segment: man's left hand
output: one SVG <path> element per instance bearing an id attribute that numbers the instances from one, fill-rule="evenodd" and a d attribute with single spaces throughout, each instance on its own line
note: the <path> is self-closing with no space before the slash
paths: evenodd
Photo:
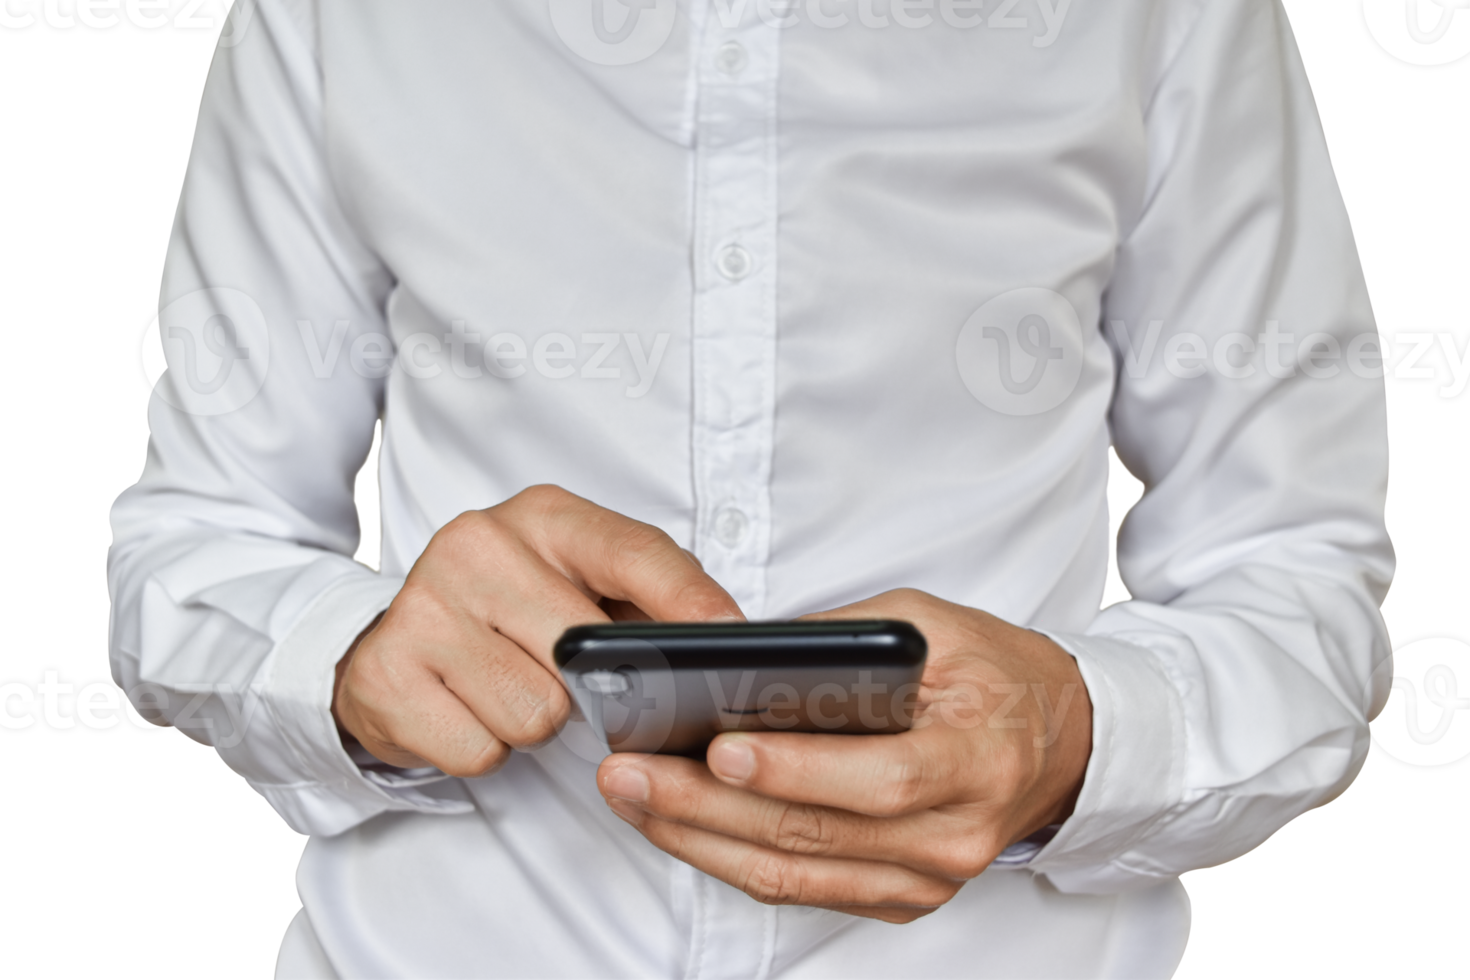
<path id="1" fill-rule="evenodd" d="M 597 783 L 611 808 L 664 851 L 766 903 L 816 906 L 893 922 L 910 922 L 947 902 L 1009 845 L 1070 815 L 1091 752 L 1091 704 L 1074 659 L 1047 637 L 914 590 L 898 590 L 808 619 L 907 619 L 923 632 L 930 645 L 914 727 L 903 734 L 866 736 L 783 733 L 725 733 L 712 742 L 704 763 L 679 757 L 617 754 L 603 761 Z"/>

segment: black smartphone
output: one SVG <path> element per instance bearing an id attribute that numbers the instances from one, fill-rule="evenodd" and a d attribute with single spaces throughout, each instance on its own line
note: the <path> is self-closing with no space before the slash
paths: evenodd
<path id="1" fill-rule="evenodd" d="M 679 624 L 661 623 L 616 623 L 570 628 L 555 645 L 553 658 L 584 717 L 612 751 L 701 756 L 714 736 L 724 731 L 780 731 L 846 734 L 894 734 L 911 728 L 928 647 L 924 637 L 914 625 L 898 620 Z"/>

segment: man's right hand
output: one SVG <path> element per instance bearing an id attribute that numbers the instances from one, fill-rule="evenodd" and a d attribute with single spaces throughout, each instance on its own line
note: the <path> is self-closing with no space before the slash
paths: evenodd
<path id="1" fill-rule="evenodd" d="M 332 709 L 337 722 L 377 759 L 404 768 L 432 765 L 453 776 L 474 777 L 501 766 L 513 748 L 531 747 L 552 738 L 569 716 L 570 700 L 552 661 L 552 645 L 570 626 L 609 621 L 608 607 L 662 621 L 743 620 L 735 601 L 665 532 L 595 505 L 558 487 L 532 487 L 496 507 L 462 514 L 435 534 L 389 608 L 339 662 Z"/>

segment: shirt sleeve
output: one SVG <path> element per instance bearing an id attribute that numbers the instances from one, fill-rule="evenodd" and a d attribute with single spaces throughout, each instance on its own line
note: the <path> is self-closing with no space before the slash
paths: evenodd
<path id="1" fill-rule="evenodd" d="M 1105 892 L 1140 887 L 1246 853 L 1300 813 L 1340 795 L 1362 766 L 1369 744 L 1368 722 L 1386 701 L 1389 648 L 1379 610 L 1394 562 L 1383 520 L 1387 459 L 1385 411 L 1376 330 L 1349 227 L 1309 88 L 1284 12 L 1275 0 L 1203 0 L 1162 74 L 1147 108 L 1150 171 L 1140 218 L 1125 234 L 1103 316 L 1118 368 L 1111 422 L 1117 454 L 1146 490 L 1122 526 L 1118 544 L 1119 570 L 1134 599 L 1105 609 L 1082 635 L 1054 636 L 1077 660 L 1095 706 L 1093 752 L 1075 813 L 1029 865 L 1067 892 Z"/>
<path id="2" fill-rule="evenodd" d="M 360 536 L 351 488 L 368 452 L 383 398 L 383 313 L 392 276 L 358 237 L 334 197 L 323 152 L 322 87 L 310 4 L 261 0 L 237 44 L 220 47 L 209 75 L 161 289 L 159 328 L 168 366 L 149 403 L 150 441 L 144 476 L 115 503 L 108 567 L 113 609 L 110 636 L 114 677 L 143 716 L 211 745 L 301 833 L 333 834 L 393 808 L 458 813 L 470 808 L 455 784 L 429 774 L 359 767 L 342 747 L 330 711 L 334 665 L 402 585 L 351 560 Z"/>

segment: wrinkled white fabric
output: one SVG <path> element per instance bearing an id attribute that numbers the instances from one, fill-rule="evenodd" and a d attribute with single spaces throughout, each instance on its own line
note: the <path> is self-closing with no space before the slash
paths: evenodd
<path id="1" fill-rule="evenodd" d="M 142 713 L 211 744 L 310 841 L 298 878 L 305 908 L 283 950 L 283 976 L 329 964 L 342 976 L 1167 976 L 1189 930 L 1180 872 L 1232 859 L 1345 787 L 1361 765 L 1389 654 L 1378 611 L 1393 565 L 1382 517 L 1387 455 L 1381 383 L 1372 372 L 1372 314 L 1312 102 L 1284 14 L 1274 0 L 1077 0 L 758 3 L 657 0 L 644 10 L 588 1 L 259 0 L 213 64 L 164 276 L 160 329 L 170 366 L 150 407 L 151 441 L 144 477 L 116 503 L 110 565 L 114 673 Z M 359 764 L 341 747 L 329 711 L 333 664 L 380 610 L 437 527 L 537 483 L 554 483 L 665 530 L 694 551 L 752 618 L 785 618 L 909 585 L 1050 633 L 1077 658 L 1094 704 L 1094 750 L 1076 812 L 1024 869 L 992 869 L 936 914 L 902 929 L 808 909 L 765 907 L 661 854 L 606 811 L 592 784 L 593 763 L 557 742 L 475 782 Z M 1135 600 L 1098 612 L 1108 553 L 1105 481 L 1109 443 L 1147 488 L 1121 531 L 1118 564 Z M 351 488 L 381 416 L 382 573 L 350 561 L 359 537 Z M 602 65 L 622 44 L 648 46 L 646 59 Z M 597 12 L 603 32 L 572 29 Z"/>

